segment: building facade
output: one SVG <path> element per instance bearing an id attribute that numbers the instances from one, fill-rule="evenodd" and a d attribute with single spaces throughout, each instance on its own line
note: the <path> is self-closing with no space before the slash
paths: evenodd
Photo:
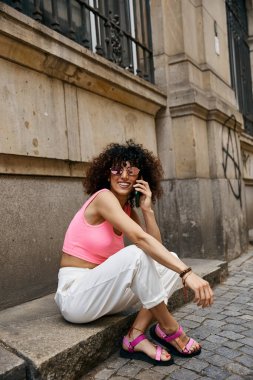
<path id="1" fill-rule="evenodd" d="M 131 138 L 158 154 L 164 166 L 164 194 L 156 209 L 164 243 L 170 249 L 178 252 L 181 257 L 212 258 L 231 260 L 247 249 L 249 228 L 253 228 L 253 167 L 252 88 L 251 73 L 253 69 L 253 5 L 251 1 L 227 0 L 190 0 L 60 1 L 0 1 L 0 132 L 1 250 L 0 254 L 1 270 L 0 309 L 49 293 L 55 289 L 61 248 L 65 231 L 70 220 L 85 198 L 82 187 L 82 179 L 90 160 L 110 142 L 123 142 Z"/>

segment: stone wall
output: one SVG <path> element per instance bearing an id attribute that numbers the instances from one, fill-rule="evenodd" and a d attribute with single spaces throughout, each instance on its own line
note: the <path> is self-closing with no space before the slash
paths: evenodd
<path id="1" fill-rule="evenodd" d="M 157 153 L 155 117 L 158 110 L 166 105 L 166 95 L 156 87 L 118 67 L 88 50 L 9 7 L 1 3 L 0 8 L 0 158 L 0 203 L 1 215 L 0 234 L 1 238 L 0 249 L 0 309 L 35 298 L 55 290 L 61 249 L 66 228 L 74 214 L 80 207 L 85 199 L 82 186 L 82 179 L 89 161 L 110 142 L 123 142 L 131 138 Z"/>
<path id="2" fill-rule="evenodd" d="M 189 0 L 151 0 L 152 31 L 156 85 L 148 83 L 57 33 L 1 3 L 0 8 L 0 182 L 1 235 L 0 254 L 0 309 L 46 294 L 55 289 L 59 259 L 64 233 L 70 220 L 85 199 L 81 182 L 90 159 L 111 141 L 122 142 L 131 137 L 159 155 L 164 167 L 164 195 L 157 207 L 158 218 L 165 245 L 183 257 L 217 258 L 230 260 L 246 250 L 248 226 L 252 226 L 253 140 L 244 131 L 242 115 L 238 111 L 238 105 L 230 82 L 225 5 L 225 1 Z M 231 114 L 235 115 L 236 121 L 226 121 Z"/>

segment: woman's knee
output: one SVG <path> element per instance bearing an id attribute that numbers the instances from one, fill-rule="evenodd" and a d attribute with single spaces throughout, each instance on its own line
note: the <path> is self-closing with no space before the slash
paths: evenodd
<path id="1" fill-rule="evenodd" d="M 140 267 L 138 266 L 144 265 L 148 267 L 149 265 L 153 265 L 153 261 L 149 255 L 148 255 L 141 249 L 135 245 L 129 245 L 119 252 L 121 252 L 120 262 L 121 261 L 123 265 L 124 261 L 131 264 L 131 267 L 135 262 L 135 267 Z"/>
<path id="2" fill-rule="evenodd" d="M 131 255 L 141 263 L 145 262 L 147 264 L 149 261 L 152 265 L 153 263 L 153 259 L 140 248 L 138 246 L 134 245 L 130 245 L 129 247 L 128 245 L 129 250 L 128 255 L 130 252 L 130 256 Z"/>
<path id="3" fill-rule="evenodd" d="M 142 258 L 145 253 L 139 248 L 136 245 L 132 244 L 134 245 L 130 245 L 121 250 L 120 252 L 122 255 L 122 256 L 126 257 L 131 260 L 134 260 Z"/>

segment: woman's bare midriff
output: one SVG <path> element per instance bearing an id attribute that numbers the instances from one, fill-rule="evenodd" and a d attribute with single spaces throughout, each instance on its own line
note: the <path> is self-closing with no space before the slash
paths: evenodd
<path id="1" fill-rule="evenodd" d="M 92 269 L 96 267 L 99 264 L 95 264 L 73 256 L 67 254 L 63 252 L 62 251 L 62 255 L 60 265 L 61 268 L 66 267 L 75 267 Z"/>

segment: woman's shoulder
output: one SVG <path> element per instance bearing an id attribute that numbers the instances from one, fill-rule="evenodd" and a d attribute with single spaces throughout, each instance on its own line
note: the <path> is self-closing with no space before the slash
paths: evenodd
<path id="1" fill-rule="evenodd" d="M 119 200 L 117 198 L 114 193 L 110 190 L 105 188 L 98 191 L 91 196 L 88 201 L 93 203 L 98 209 L 98 211 L 101 207 L 105 209 L 111 210 L 111 211 L 116 208 L 121 208 Z"/>
<path id="2" fill-rule="evenodd" d="M 104 189 L 101 189 L 97 191 L 90 196 L 87 201 L 90 202 L 96 199 L 98 200 L 106 198 L 106 199 L 111 196 L 113 196 L 115 195 L 111 192 L 112 191 L 106 188 L 102 188 Z M 110 194 L 112 195 L 109 195 Z"/>
<path id="3" fill-rule="evenodd" d="M 91 195 L 91 197 L 94 197 L 101 193 L 106 192 L 112 192 L 110 190 L 106 188 L 103 188 L 96 191 L 96 192 Z"/>

